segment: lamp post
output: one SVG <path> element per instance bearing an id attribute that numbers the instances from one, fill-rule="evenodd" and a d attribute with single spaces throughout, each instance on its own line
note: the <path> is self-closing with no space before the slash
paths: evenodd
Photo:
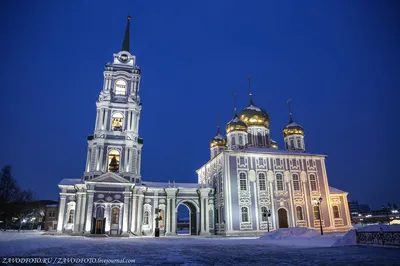
<path id="1" fill-rule="evenodd" d="M 271 216 L 271 212 L 272 211 L 268 210 L 262 214 L 264 215 L 262 216 L 266 217 L 267 223 L 267 229 L 269 233 L 270 231 L 269 222 L 269 218 L 267 218 Z"/>
<path id="2" fill-rule="evenodd" d="M 318 205 L 318 214 L 320 222 L 320 231 L 322 236 L 323 234 L 323 229 L 322 222 L 321 209 L 322 197 L 318 198 L 320 199 L 314 199 L 314 204 L 317 205 Z"/>

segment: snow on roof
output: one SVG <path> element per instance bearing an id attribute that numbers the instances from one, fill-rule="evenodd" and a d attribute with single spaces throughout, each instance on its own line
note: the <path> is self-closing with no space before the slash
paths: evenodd
<path id="1" fill-rule="evenodd" d="M 213 138 L 216 139 L 224 139 L 224 137 L 219 133 Z"/>
<path id="2" fill-rule="evenodd" d="M 72 186 L 76 184 L 82 183 L 81 180 L 82 179 L 62 179 L 60 183 L 59 184 L 59 185 L 63 185 Z"/>
<path id="3" fill-rule="evenodd" d="M 265 153 L 284 154 L 295 155 L 320 156 L 325 156 L 327 155 L 315 154 L 307 153 L 291 151 L 275 149 L 276 148 L 263 148 L 253 147 L 249 147 L 246 149 L 233 149 L 234 152 L 238 152 L 255 153 Z"/>
<path id="4" fill-rule="evenodd" d="M 248 109 L 257 111 L 261 111 L 261 109 L 256 106 L 252 105 L 249 106 L 245 108 Z"/>
<path id="5" fill-rule="evenodd" d="M 181 188 L 200 188 L 204 187 L 211 188 L 211 186 L 209 185 L 200 184 L 196 183 L 175 183 L 175 184 L 171 182 L 170 183 L 166 182 L 152 182 L 142 181 L 142 185 L 151 188 L 166 188 L 170 187 Z"/>
<path id="6" fill-rule="evenodd" d="M 49 204 L 51 205 L 46 205 L 46 207 L 57 207 L 59 205 L 57 204 Z"/>
<path id="7" fill-rule="evenodd" d="M 294 122 L 291 123 L 286 126 L 287 127 L 302 127 L 302 126 Z"/>
<path id="8" fill-rule="evenodd" d="M 348 193 L 346 192 L 333 187 L 329 186 L 329 190 L 331 194 L 337 194 Z"/>

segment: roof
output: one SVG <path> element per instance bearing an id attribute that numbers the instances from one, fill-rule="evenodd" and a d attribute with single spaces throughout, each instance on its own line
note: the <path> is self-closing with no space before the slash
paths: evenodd
<path id="1" fill-rule="evenodd" d="M 302 126 L 296 123 L 296 122 L 292 122 L 285 127 L 302 127 Z"/>
<path id="2" fill-rule="evenodd" d="M 81 179 L 62 179 L 60 183 L 58 185 L 72 186 L 76 184 L 82 183 Z"/>
<path id="3" fill-rule="evenodd" d="M 348 193 L 346 192 L 333 187 L 329 186 L 330 194 L 337 194 Z"/>
<path id="4" fill-rule="evenodd" d="M 167 188 L 171 187 L 180 188 L 204 188 L 202 187 L 213 188 L 209 185 L 207 185 L 195 183 L 177 183 L 159 182 L 152 182 L 142 181 L 142 184 L 140 185 L 145 186 L 151 188 Z"/>

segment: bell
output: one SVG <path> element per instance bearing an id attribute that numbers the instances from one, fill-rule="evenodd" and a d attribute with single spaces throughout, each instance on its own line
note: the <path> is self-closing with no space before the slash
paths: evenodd
<path id="1" fill-rule="evenodd" d="M 118 172 L 119 169 L 119 165 L 117 160 L 115 156 L 113 156 L 109 165 L 109 171 L 112 172 Z"/>

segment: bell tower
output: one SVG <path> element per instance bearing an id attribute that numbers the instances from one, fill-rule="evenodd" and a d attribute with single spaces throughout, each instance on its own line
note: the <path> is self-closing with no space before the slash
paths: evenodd
<path id="1" fill-rule="evenodd" d="M 96 103 L 97 108 L 95 127 L 93 135 L 88 136 L 88 148 L 84 179 L 89 180 L 107 172 L 112 172 L 132 182 L 141 183 L 141 177 L 140 170 L 143 139 L 139 138 L 139 126 L 140 114 L 142 106 L 140 99 L 140 86 L 141 72 L 139 67 L 136 63 L 136 57 L 130 53 L 130 16 L 128 16 L 124 38 L 121 51 L 113 55 L 113 62 L 105 65 L 103 74 L 104 76 L 103 88 Z"/>

